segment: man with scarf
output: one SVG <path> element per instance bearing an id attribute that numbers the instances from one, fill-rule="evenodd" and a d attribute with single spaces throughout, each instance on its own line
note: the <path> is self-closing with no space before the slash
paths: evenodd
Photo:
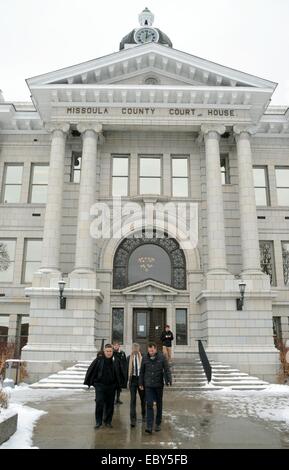
<path id="1" fill-rule="evenodd" d="M 137 417 L 136 408 L 137 392 L 139 395 L 141 403 L 142 419 L 145 422 L 145 395 L 144 390 L 139 389 L 139 377 L 142 361 L 142 356 L 140 351 L 140 347 L 138 343 L 133 343 L 132 348 L 131 354 L 127 357 L 128 371 L 128 379 L 130 394 L 130 417 L 131 427 L 135 427 Z"/>

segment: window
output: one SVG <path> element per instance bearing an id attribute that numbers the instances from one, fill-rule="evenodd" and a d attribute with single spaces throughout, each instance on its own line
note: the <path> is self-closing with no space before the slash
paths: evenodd
<path id="1" fill-rule="evenodd" d="M 161 194 L 161 157 L 140 157 L 140 194 Z"/>
<path id="2" fill-rule="evenodd" d="M 41 264 L 42 256 L 42 239 L 26 239 L 25 242 L 24 253 L 23 276 L 23 283 L 31 283 L 32 281 L 33 275 L 39 268 Z"/>
<path id="3" fill-rule="evenodd" d="M 281 206 L 289 206 L 289 167 L 285 168 L 277 168 L 275 169 L 276 175 L 276 183 L 277 191 L 278 205 Z"/>
<path id="4" fill-rule="evenodd" d="M 176 345 L 187 345 L 187 309 L 176 309 Z"/>
<path id="5" fill-rule="evenodd" d="M 8 341 L 8 337 L 9 319 L 9 315 L 2 315 L 1 313 L 0 318 L 0 347 L 1 349 L 1 344 L 4 345 L 6 345 Z"/>
<path id="6" fill-rule="evenodd" d="M 273 335 L 275 347 L 278 348 L 280 347 L 280 342 L 282 342 L 282 332 L 281 321 L 281 317 L 279 316 L 273 316 Z"/>
<path id="7" fill-rule="evenodd" d="M 47 201 L 48 174 L 49 170 L 49 166 L 46 164 L 32 164 L 31 173 L 31 179 L 30 196 L 29 203 L 46 203 Z"/>
<path id="8" fill-rule="evenodd" d="M 22 181 L 23 165 L 11 164 L 6 164 L 4 171 L 4 177 L 3 196 L 2 201 L 5 203 L 19 203 L 20 201 L 21 195 Z"/>
<path id="9" fill-rule="evenodd" d="M 72 158 L 70 180 L 70 182 L 79 183 L 80 183 L 81 167 L 82 154 L 79 152 L 72 152 Z"/>
<path id="10" fill-rule="evenodd" d="M 13 282 L 14 274 L 15 255 L 16 247 L 16 239 L 0 239 L 0 282 Z"/>
<path id="11" fill-rule="evenodd" d="M 175 197 L 188 197 L 188 158 L 174 157 L 172 159 L 172 195 Z"/>
<path id="12" fill-rule="evenodd" d="M 229 159 L 229 155 L 227 154 L 222 154 L 220 157 L 221 176 L 222 181 L 222 185 L 229 184 L 230 184 L 230 176 Z"/>
<path id="13" fill-rule="evenodd" d="M 282 250 L 283 266 L 284 280 L 284 284 L 287 286 L 289 286 L 289 241 L 283 241 L 282 244 Z"/>
<path id="14" fill-rule="evenodd" d="M 270 205 L 269 200 L 269 193 L 268 182 L 267 167 L 254 167 L 253 170 L 255 193 L 256 205 L 259 206 L 266 206 Z"/>
<path id="15" fill-rule="evenodd" d="M 129 160 L 128 156 L 114 156 L 112 159 L 112 196 L 128 196 L 128 186 L 129 164 Z"/>
<path id="16" fill-rule="evenodd" d="M 159 246 L 151 244 L 145 244 L 140 246 L 133 251 L 129 259 L 128 272 L 128 283 L 131 284 L 149 279 L 153 279 L 166 284 L 171 284 L 171 262 L 169 256 L 165 250 Z"/>
<path id="17" fill-rule="evenodd" d="M 113 308 L 112 311 L 112 342 L 117 341 L 121 344 L 123 344 L 124 324 L 124 308 Z"/>
<path id="18" fill-rule="evenodd" d="M 270 281 L 271 285 L 276 286 L 276 278 L 275 267 L 274 254 L 273 241 L 261 241 L 259 242 L 260 248 L 260 263 L 262 271 L 266 274 L 270 276 Z"/>

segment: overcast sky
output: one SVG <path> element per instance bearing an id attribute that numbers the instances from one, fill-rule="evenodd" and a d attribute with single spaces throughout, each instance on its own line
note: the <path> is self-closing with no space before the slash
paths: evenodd
<path id="1" fill-rule="evenodd" d="M 155 15 L 155 26 L 163 30 L 171 39 L 175 48 L 212 61 L 279 83 L 271 103 L 289 105 L 289 0 L 181 0 L 175 1 L 161 0 L 0 0 L 0 86 L 7 101 L 29 101 L 29 91 L 24 79 L 96 58 L 117 51 L 121 38 L 138 25 L 138 14 L 147 6 Z"/>

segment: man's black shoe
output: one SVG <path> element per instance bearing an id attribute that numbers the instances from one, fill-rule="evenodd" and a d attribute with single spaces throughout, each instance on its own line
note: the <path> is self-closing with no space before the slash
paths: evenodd
<path id="1" fill-rule="evenodd" d="M 113 428 L 112 424 L 110 423 L 105 423 L 105 426 L 109 428 Z"/>
<path id="2" fill-rule="evenodd" d="M 156 425 L 155 427 L 155 431 L 157 432 L 161 431 L 161 426 L 160 425 Z"/>
<path id="3" fill-rule="evenodd" d="M 135 422 L 131 422 L 131 426 L 132 428 L 136 426 L 136 423 Z"/>
<path id="4" fill-rule="evenodd" d="M 146 428 L 145 431 L 147 433 L 152 434 L 152 429 L 150 428 Z"/>
<path id="5" fill-rule="evenodd" d="M 99 429 L 101 426 L 101 424 L 96 424 L 94 428 L 97 429 Z"/>

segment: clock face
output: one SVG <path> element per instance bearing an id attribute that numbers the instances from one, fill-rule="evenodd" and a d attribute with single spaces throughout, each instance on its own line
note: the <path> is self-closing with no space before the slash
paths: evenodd
<path id="1" fill-rule="evenodd" d="M 158 33 L 155 29 L 146 27 L 136 30 L 135 37 L 134 37 L 136 42 L 138 43 L 142 43 L 157 42 L 159 38 L 159 34 Z"/>

